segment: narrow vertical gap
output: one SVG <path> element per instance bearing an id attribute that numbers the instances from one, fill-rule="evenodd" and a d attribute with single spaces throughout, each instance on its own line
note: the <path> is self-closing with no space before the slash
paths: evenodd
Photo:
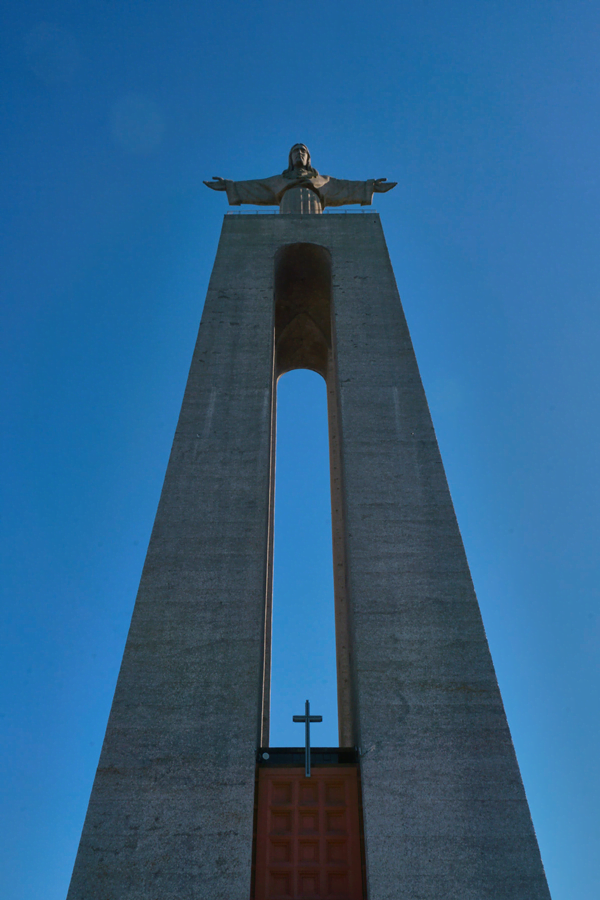
<path id="1" fill-rule="evenodd" d="M 353 698 L 354 694 L 352 680 L 350 611 L 347 584 L 342 473 L 340 438 L 339 403 L 333 352 L 329 352 L 327 383 L 329 430 L 330 471 L 331 489 L 333 570 L 335 606 L 339 743 L 342 748 L 355 746 L 357 739 L 357 731 Z"/>
<path id="2" fill-rule="evenodd" d="M 269 745 L 270 721 L 271 681 L 272 622 L 273 553 L 274 541 L 274 483 L 276 440 L 276 385 L 274 381 L 271 394 L 270 453 L 269 492 L 269 514 L 267 542 L 264 624 L 263 641 L 263 665 L 260 706 L 261 713 L 258 731 L 258 746 L 265 746 Z"/>
<path id="3" fill-rule="evenodd" d="M 303 713 L 305 700 L 310 699 L 312 712 L 323 716 L 323 723 L 312 726 L 312 746 L 338 746 L 338 726 L 331 513 L 330 470 L 326 384 L 321 376 L 304 369 L 290 372 L 279 379 L 277 391 L 277 436 L 274 545 L 273 612 L 270 746 L 302 746 L 304 739 L 303 726 L 292 723 L 292 715 Z"/>

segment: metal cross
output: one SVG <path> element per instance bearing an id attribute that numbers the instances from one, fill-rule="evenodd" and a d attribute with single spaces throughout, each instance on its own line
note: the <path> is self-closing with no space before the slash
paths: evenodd
<path id="1" fill-rule="evenodd" d="M 310 778 L 311 774 L 310 745 L 310 723 L 317 723 L 323 721 L 322 716 L 310 716 L 310 705 L 309 700 L 306 700 L 305 705 L 305 715 L 303 716 L 293 715 L 293 722 L 301 723 L 305 723 L 305 776 Z"/>

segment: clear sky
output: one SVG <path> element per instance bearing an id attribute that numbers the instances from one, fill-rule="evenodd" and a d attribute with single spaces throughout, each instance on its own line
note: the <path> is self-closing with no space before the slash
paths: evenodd
<path id="1" fill-rule="evenodd" d="M 201 184 L 214 174 L 236 179 L 280 173 L 292 142 L 307 142 L 317 170 L 343 178 L 389 177 L 400 184 L 377 200 L 444 460 L 554 900 L 596 900 L 600 895 L 599 675 L 600 671 L 598 414 L 600 309 L 599 194 L 600 7 L 586 0 L 405 0 L 201 3 L 196 0 L 9 1 L 0 14 L 2 65 L 2 386 L 2 705 L 0 884 L 7 900 L 64 900 L 98 756 L 216 247 L 226 199 Z M 288 721 L 308 695 L 325 718 L 314 740 L 335 742 L 324 390 L 316 375 L 292 372 L 280 383 L 273 743 L 299 743 L 302 730 Z"/>

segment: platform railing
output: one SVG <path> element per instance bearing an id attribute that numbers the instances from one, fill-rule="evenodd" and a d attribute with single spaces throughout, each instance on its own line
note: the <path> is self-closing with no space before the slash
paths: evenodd
<path id="1" fill-rule="evenodd" d="M 231 209 L 226 211 L 225 215 L 307 215 L 360 214 L 377 214 L 378 211 L 373 207 L 362 207 L 357 209 L 351 208 L 327 208 L 321 213 L 281 213 L 278 209 L 272 208 L 264 209 L 260 208 L 254 209 Z"/>

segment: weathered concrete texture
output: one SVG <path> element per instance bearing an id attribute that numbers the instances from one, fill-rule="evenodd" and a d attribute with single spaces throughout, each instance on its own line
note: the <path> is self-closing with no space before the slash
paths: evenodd
<path id="1" fill-rule="evenodd" d="M 173 900 L 249 900 L 255 767 L 255 752 L 260 736 L 268 563 L 273 371 L 273 256 L 253 247 L 261 236 L 228 216 L 219 247 L 160 502 L 148 552 L 98 770 L 68 896 L 69 900 Z"/>
<path id="2" fill-rule="evenodd" d="M 332 455 L 337 611 L 344 697 L 342 732 L 360 746 L 369 900 L 548 900 L 549 893 L 455 516 L 378 215 L 286 215 L 226 217 L 183 405 L 68 900 L 249 900 L 255 751 L 268 710 L 262 694 L 268 679 L 269 608 L 273 416 L 274 270 L 282 245 L 312 243 L 325 248 L 331 257 L 332 291 L 314 287 L 311 311 L 303 319 L 314 359 L 327 357 Z M 304 251 L 291 250 L 280 272 L 283 312 L 301 301 L 295 264 Z M 303 358 L 299 329 L 283 317 L 280 367 Z M 323 326 L 317 295 L 333 307 L 331 336 Z"/>

